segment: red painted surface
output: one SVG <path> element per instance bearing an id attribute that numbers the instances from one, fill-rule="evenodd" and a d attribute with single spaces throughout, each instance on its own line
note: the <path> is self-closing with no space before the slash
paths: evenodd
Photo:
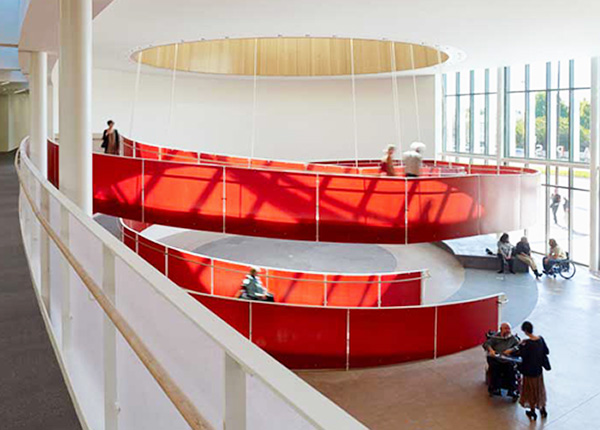
<path id="1" fill-rule="evenodd" d="M 274 296 L 274 300 L 279 303 L 289 303 L 320 306 L 324 304 L 325 288 L 324 281 L 325 275 L 317 273 L 307 273 L 294 271 L 271 269 L 267 269 L 264 281 L 269 290 Z"/>
<path id="2" fill-rule="evenodd" d="M 222 231 L 223 221 L 222 211 L 223 205 L 223 171 L 221 167 L 207 166 L 201 166 L 170 162 L 144 161 L 144 201 L 145 219 L 159 224 L 216 231 Z"/>
<path id="3" fill-rule="evenodd" d="M 202 295 L 193 295 L 191 296 L 201 303 L 230 325 L 245 337 L 248 338 L 250 331 L 250 302 L 241 300 L 227 299 Z"/>
<path id="4" fill-rule="evenodd" d="M 129 219 L 142 220 L 142 194 L 141 184 L 142 164 L 141 160 L 97 154 L 93 155 L 93 173 L 94 195 L 93 208 L 95 213 L 102 213 L 117 216 L 122 216 Z"/>
<path id="5" fill-rule="evenodd" d="M 212 290 L 212 270 L 211 266 L 212 262 L 210 258 L 189 253 L 173 249 L 168 249 L 168 277 L 174 282 L 181 287 L 190 290 L 210 294 Z"/>
<path id="6" fill-rule="evenodd" d="M 422 284 L 423 286 L 422 274 L 418 272 L 411 273 L 391 274 L 381 274 L 381 307 L 405 306 L 420 305 L 422 302 Z"/>
<path id="7" fill-rule="evenodd" d="M 437 356 L 441 356 L 464 350 L 479 345 L 485 341 L 485 334 L 490 330 L 498 330 L 498 313 L 497 296 L 492 298 L 484 299 L 471 302 L 440 306 L 438 308 L 437 325 L 438 323 L 437 336 Z"/>
<path id="8" fill-rule="evenodd" d="M 252 302 L 252 342 L 289 367 L 296 369 L 319 368 L 346 368 L 346 345 L 347 309 L 341 309 L 310 307 L 298 307 L 256 302 Z"/>
<path id="9" fill-rule="evenodd" d="M 379 284 L 377 275 L 360 276 L 339 274 L 327 275 L 327 306 L 354 307 L 352 306 L 363 307 L 378 307 L 378 294 Z"/>
<path id="10" fill-rule="evenodd" d="M 162 273 L 165 274 L 166 260 L 166 248 L 165 246 L 150 240 L 146 238 L 141 235 L 138 235 L 138 254 L 145 260 Z"/>
<path id="11" fill-rule="evenodd" d="M 94 154 L 94 207 L 97 212 L 155 223 L 189 228 L 265 237 L 357 243 L 415 243 L 441 240 L 480 234 L 519 230 L 535 222 L 532 209 L 537 201 L 539 176 L 528 171 L 521 175 L 522 169 L 501 167 L 502 174 L 410 179 L 380 177 L 350 176 L 302 171 L 280 171 L 284 167 L 292 169 L 305 165 L 301 163 L 255 161 L 264 165 L 262 169 L 161 161 L 155 159 L 193 156 L 194 152 L 172 150 L 136 143 L 136 157 L 145 157 L 145 160 Z M 247 164 L 248 159 L 220 155 L 200 154 L 204 161 L 231 166 Z M 53 182 L 58 178 L 56 146 L 51 145 L 48 172 Z M 346 165 L 322 164 L 328 168 L 348 169 Z M 490 171 L 489 166 L 472 166 L 470 170 Z"/>
<path id="12" fill-rule="evenodd" d="M 434 341 L 435 307 L 418 307 L 416 308 L 382 309 L 350 309 L 350 368 L 367 367 L 394 364 L 409 361 L 434 358 Z"/>

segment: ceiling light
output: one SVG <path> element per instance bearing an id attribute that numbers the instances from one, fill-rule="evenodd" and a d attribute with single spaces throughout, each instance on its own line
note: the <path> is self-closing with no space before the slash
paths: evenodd
<path id="1" fill-rule="evenodd" d="M 10 84 L 10 82 L 8 81 L 4 81 L 0 83 L 0 86 L 4 86 Z"/>
<path id="2" fill-rule="evenodd" d="M 20 90 L 14 92 L 14 94 L 18 94 L 23 93 L 28 91 L 28 89 L 26 88 L 24 88 Z"/>

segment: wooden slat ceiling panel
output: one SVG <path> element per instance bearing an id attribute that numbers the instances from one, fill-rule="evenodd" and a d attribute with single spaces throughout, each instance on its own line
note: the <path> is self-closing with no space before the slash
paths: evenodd
<path id="1" fill-rule="evenodd" d="M 351 74 L 351 39 L 329 38 L 282 38 L 231 39 L 189 42 L 177 44 L 177 69 L 182 71 L 209 74 L 224 74 L 250 76 L 254 76 L 255 46 L 257 53 L 257 76 L 338 76 Z M 354 71 L 357 75 L 366 74 L 389 73 L 392 69 L 392 45 L 396 56 L 396 71 L 411 70 L 416 69 L 439 65 L 439 61 L 445 62 L 449 56 L 430 47 L 399 42 L 357 39 L 352 42 L 354 49 Z M 143 51 L 142 64 L 172 70 L 175 60 L 175 44 L 149 48 Z"/>

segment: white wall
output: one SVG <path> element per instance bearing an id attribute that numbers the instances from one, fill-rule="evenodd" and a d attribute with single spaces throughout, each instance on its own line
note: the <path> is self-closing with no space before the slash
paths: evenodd
<path id="1" fill-rule="evenodd" d="M 134 115 L 133 138 L 147 142 L 212 152 L 245 155 L 250 153 L 252 122 L 252 80 L 218 79 L 179 73 L 176 80 L 173 120 L 170 130 L 168 126 L 171 86 L 171 76 L 143 73 L 140 80 L 139 93 Z M 300 160 L 354 157 L 354 141 L 351 80 L 258 80 L 255 156 Z M 394 110 L 391 78 L 379 79 L 362 79 L 356 81 L 359 157 L 381 157 L 384 146 L 397 140 L 393 114 Z M 93 132 L 102 132 L 107 119 L 113 119 L 121 133 L 129 135 L 136 74 L 111 70 L 93 69 Z M 435 93 L 434 76 L 417 78 L 422 141 L 428 145 L 428 156 L 433 156 L 435 135 Z M 401 120 L 402 143 L 405 148 L 418 137 L 412 78 L 398 78 Z"/>
<path id="2" fill-rule="evenodd" d="M 5 152 L 10 151 L 16 148 L 24 137 L 28 135 L 30 122 L 30 107 L 29 96 L 26 92 L 22 94 L 13 94 L 5 96 L 0 96 L 0 152 Z"/>

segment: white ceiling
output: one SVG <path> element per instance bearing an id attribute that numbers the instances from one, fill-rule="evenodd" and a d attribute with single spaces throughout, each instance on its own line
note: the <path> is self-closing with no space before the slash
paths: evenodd
<path id="1" fill-rule="evenodd" d="M 308 0 L 300 1 L 278 0 L 168 0 L 114 0 L 94 21 L 94 67 L 114 69 L 133 68 L 129 56 L 133 50 L 152 45 L 169 43 L 181 40 L 193 40 L 229 37 L 286 36 L 302 35 L 371 38 L 424 43 L 433 46 L 452 47 L 454 53 L 462 51 L 465 59 L 454 58 L 454 65 L 445 66 L 444 71 L 537 62 L 557 59 L 587 57 L 600 54 L 600 1 L 588 0 L 393 0 Z"/>

